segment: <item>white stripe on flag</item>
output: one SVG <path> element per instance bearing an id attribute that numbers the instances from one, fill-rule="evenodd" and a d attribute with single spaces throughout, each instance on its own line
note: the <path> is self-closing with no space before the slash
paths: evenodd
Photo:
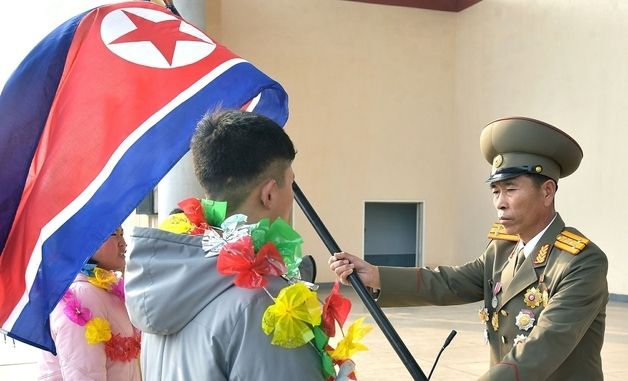
<path id="1" fill-rule="evenodd" d="M 259 102 L 261 98 L 261 93 L 258 94 L 258 95 L 251 100 L 245 111 L 249 112 L 253 111 Z"/>

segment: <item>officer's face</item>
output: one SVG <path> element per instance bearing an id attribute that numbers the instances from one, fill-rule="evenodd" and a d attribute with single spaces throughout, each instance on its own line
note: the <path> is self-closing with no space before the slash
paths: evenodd
<path id="1" fill-rule="evenodd" d="M 523 241 L 527 242 L 547 226 L 554 214 L 553 203 L 555 188 L 552 181 L 547 181 L 538 187 L 529 176 L 518 176 L 518 177 L 497 182 L 491 184 L 494 205 L 497 211 L 498 221 L 505 227 L 507 234 L 519 234 Z"/>

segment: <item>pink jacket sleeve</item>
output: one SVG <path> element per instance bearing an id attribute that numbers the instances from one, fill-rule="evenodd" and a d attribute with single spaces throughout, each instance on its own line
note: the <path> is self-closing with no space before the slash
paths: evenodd
<path id="1" fill-rule="evenodd" d="M 82 380 L 87 381 L 107 381 L 107 360 L 103 343 L 95 344 L 88 344 L 85 335 L 85 326 L 81 326 L 71 321 L 63 312 L 64 303 L 60 303 L 51 315 L 51 327 L 57 350 L 57 354 L 64 381 Z M 106 292 L 85 282 L 74 283 L 73 291 L 80 301 L 82 306 L 90 309 L 93 317 L 99 317 L 109 320 L 106 304 Z"/>

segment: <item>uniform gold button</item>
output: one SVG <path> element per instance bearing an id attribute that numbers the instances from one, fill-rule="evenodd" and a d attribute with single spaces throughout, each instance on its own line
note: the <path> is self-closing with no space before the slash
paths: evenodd
<path id="1" fill-rule="evenodd" d="M 507 315 L 508 317 L 508 315 L 507 311 L 503 310 L 500 311 L 502 315 L 506 317 Z"/>
<path id="2" fill-rule="evenodd" d="M 507 343 L 507 340 L 505 336 L 502 336 L 501 339 L 502 343 L 505 344 Z"/>

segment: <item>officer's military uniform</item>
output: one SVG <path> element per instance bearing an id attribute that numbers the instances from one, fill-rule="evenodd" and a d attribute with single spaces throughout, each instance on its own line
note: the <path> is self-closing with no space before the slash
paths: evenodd
<path id="1" fill-rule="evenodd" d="M 605 310 L 608 299 L 608 293 L 606 277 L 608 264 L 604 253 L 575 229 L 567 227 L 557 214 L 530 254 L 516 270 L 519 236 L 506 234 L 502 225 L 495 224 L 488 235 L 491 240 L 481 257 L 462 266 L 440 266 L 435 269 L 379 267 L 381 287 L 378 302 L 382 306 L 447 305 L 483 301 L 479 312 L 480 322 L 486 326 L 486 337 L 491 349 L 491 368 L 480 380 L 603 380 L 600 352 L 604 338 Z M 582 152 L 576 142 L 557 129 L 541 122 L 523 118 L 509 118 L 490 123 L 482 133 L 482 150 L 493 167 L 489 181 L 500 181 L 527 173 L 539 173 L 556 180 L 575 171 L 582 157 Z M 494 144 L 485 139 L 495 139 Z M 546 146 L 539 149 L 538 144 Z"/>

